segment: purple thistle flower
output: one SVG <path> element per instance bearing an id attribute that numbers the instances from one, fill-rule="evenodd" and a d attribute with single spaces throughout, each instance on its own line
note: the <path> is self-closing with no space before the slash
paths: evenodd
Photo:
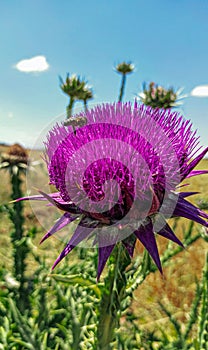
<path id="1" fill-rule="evenodd" d="M 54 264 L 53 268 L 76 246 L 83 241 L 93 237 L 93 245 L 97 245 L 99 254 L 98 269 L 98 279 L 114 247 L 118 241 L 122 241 L 130 256 L 133 256 L 135 242 L 137 238 L 145 247 L 162 273 L 162 269 L 155 237 L 156 233 L 182 246 L 181 242 L 175 235 L 165 220 L 171 217 L 184 217 L 208 227 L 208 216 L 184 198 L 196 193 L 192 192 L 178 192 L 180 183 L 186 178 L 208 172 L 193 170 L 208 150 L 207 148 L 199 153 L 200 147 L 198 138 L 192 130 L 190 121 L 185 120 L 175 112 L 151 109 L 142 105 L 117 103 L 98 106 L 78 116 L 87 119 L 87 124 L 77 129 L 75 134 L 70 126 L 57 125 L 49 132 L 46 144 L 46 159 L 50 181 L 59 191 L 54 194 L 46 194 L 40 191 L 40 195 L 20 199 L 46 200 L 64 212 L 61 217 L 43 238 L 41 242 L 76 219 L 81 219 L 74 233 Z"/>

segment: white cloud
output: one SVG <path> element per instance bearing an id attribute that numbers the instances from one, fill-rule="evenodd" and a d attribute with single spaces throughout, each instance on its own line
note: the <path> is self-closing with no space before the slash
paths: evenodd
<path id="1" fill-rule="evenodd" d="M 34 72 L 42 72 L 48 69 L 49 67 L 49 65 L 45 57 L 46 56 L 36 56 L 29 59 L 24 59 L 18 62 L 15 66 L 16 69 L 22 72 L 27 72 L 25 73 Z"/>
<path id="2" fill-rule="evenodd" d="M 201 86 L 197 86 L 191 91 L 191 95 L 195 97 L 208 97 L 208 85 L 199 85 Z"/>

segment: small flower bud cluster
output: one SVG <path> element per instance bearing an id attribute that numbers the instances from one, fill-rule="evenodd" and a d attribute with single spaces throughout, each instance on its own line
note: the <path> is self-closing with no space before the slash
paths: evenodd
<path id="1" fill-rule="evenodd" d="M 135 67 L 134 66 L 131 62 L 123 62 L 119 64 L 116 67 L 116 71 L 121 74 L 125 74 L 123 75 L 127 74 L 132 73 Z"/>
<path id="2" fill-rule="evenodd" d="M 157 85 L 153 82 L 152 81 L 147 89 L 146 84 L 143 85 L 143 92 L 139 94 L 139 99 L 146 105 L 150 106 L 154 108 L 162 108 L 166 109 L 174 107 L 178 105 L 177 100 L 181 99 L 182 97 L 178 95 L 180 95 L 179 90 L 175 92 L 173 88 L 166 89 L 161 86 Z"/>

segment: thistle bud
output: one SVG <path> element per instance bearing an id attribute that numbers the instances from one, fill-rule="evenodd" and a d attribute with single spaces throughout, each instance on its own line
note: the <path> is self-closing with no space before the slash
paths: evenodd
<path id="1" fill-rule="evenodd" d="M 126 75 L 127 74 L 132 73 L 135 67 L 131 62 L 127 63 L 128 62 L 123 62 L 121 63 L 116 66 L 116 70 L 118 73 Z"/>

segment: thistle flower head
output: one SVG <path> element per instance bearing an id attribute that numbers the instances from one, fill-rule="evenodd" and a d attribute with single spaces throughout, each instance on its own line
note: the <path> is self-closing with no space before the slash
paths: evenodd
<path id="1" fill-rule="evenodd" d="M 152 81 L 147 89 L 145 82 L 143 85 L 143 91 L 137 95 L 139 98 L 145 105 L 150 106 L 153 108 L 162 108 L 166 109 L 178 106 L 182 103 L 178 102 L 187 96 L 181 94 L 183 90 L 184 89 L 180 89 L 176 91 L 171 87 L 167 89 L 154 83 Z"/>
<path id="2" fill-rule="evenodd" d="M 79 96 L 80 100 L 86 101 L 93 98 L 93 93 L 91 89 L 87 86 L 85 86 L 80 92 Z"/>
<path id="3" fill-rule="evenodd" d="M 134 68 L 135 68 L 133 64 L 131 62 L 127 62 L 123 61 L 125 62 L 119 63 L 116 67 L 116 71 L 121 74 L 125 75 L 133 72 Z"/>
<path id="4" fill-rule="evenodd" d="M 70 76 L 68 73 L 64 82 L 61 77 L 59 77 L 60 81 L 60 87 L 63 92 L 74 99 L 79 99 L 79 95 L 83 90 L 85 88 L 86 82 L 78 76 L 74 75 L 76 74 Z"/>
<path id="5" fill-rule="evenodd" d="M 1 154 L 1 158 L 0 169 L 4 169 L 2 168 L 9 169 L 12 173 L 16 173 L 19 171 L 25 171 L 27 168 L 29 164 L 29 160 L 27 152 L 22 146 L 16 143 L 16 144 L 9 146 L 8 151 Z"/>
<path id="6" fill-rule="evenodd" d="M 181 216 L 195 221 L 207 227 L 207 215 L 185 199 L 194 192 L 175 192 L 181 181 L 188 177 L 207 172 L 192 170 L 206 153 L 207 149 L 195 157 L 195 152 L 199 150 L 197 134 L 192 131 L 190 121 L 186 121 L 176 113 L 169 111 L 152 109 L 143 105 L 115 103 L 98 106 L 78 116 L 87 119 L 87 124 L 82 126 L 74 134 L 71 126 L 57 125 L 49 132 L 46 144 L 46 154 L 50 183 L 56 187 L 59 192 L 48 195 L 42 192 L 31 199 L 47 200 L 64 212 L 62 216 L 43 238 L 42 241 L 79 217 L 79 224 L 66 246 L 54 264 L 54 267 L 79 243 L 93 237 L 93 245 L 97 245 L 99 250 L 98 279 L 116 243 L 120 240 L 132 257 L 134 246 L 137 239 L 144 245 L 161 272 L 162 270 L 155 237 L 155 233 L 182 245 L 167 223 L 165 219 Z"/>

